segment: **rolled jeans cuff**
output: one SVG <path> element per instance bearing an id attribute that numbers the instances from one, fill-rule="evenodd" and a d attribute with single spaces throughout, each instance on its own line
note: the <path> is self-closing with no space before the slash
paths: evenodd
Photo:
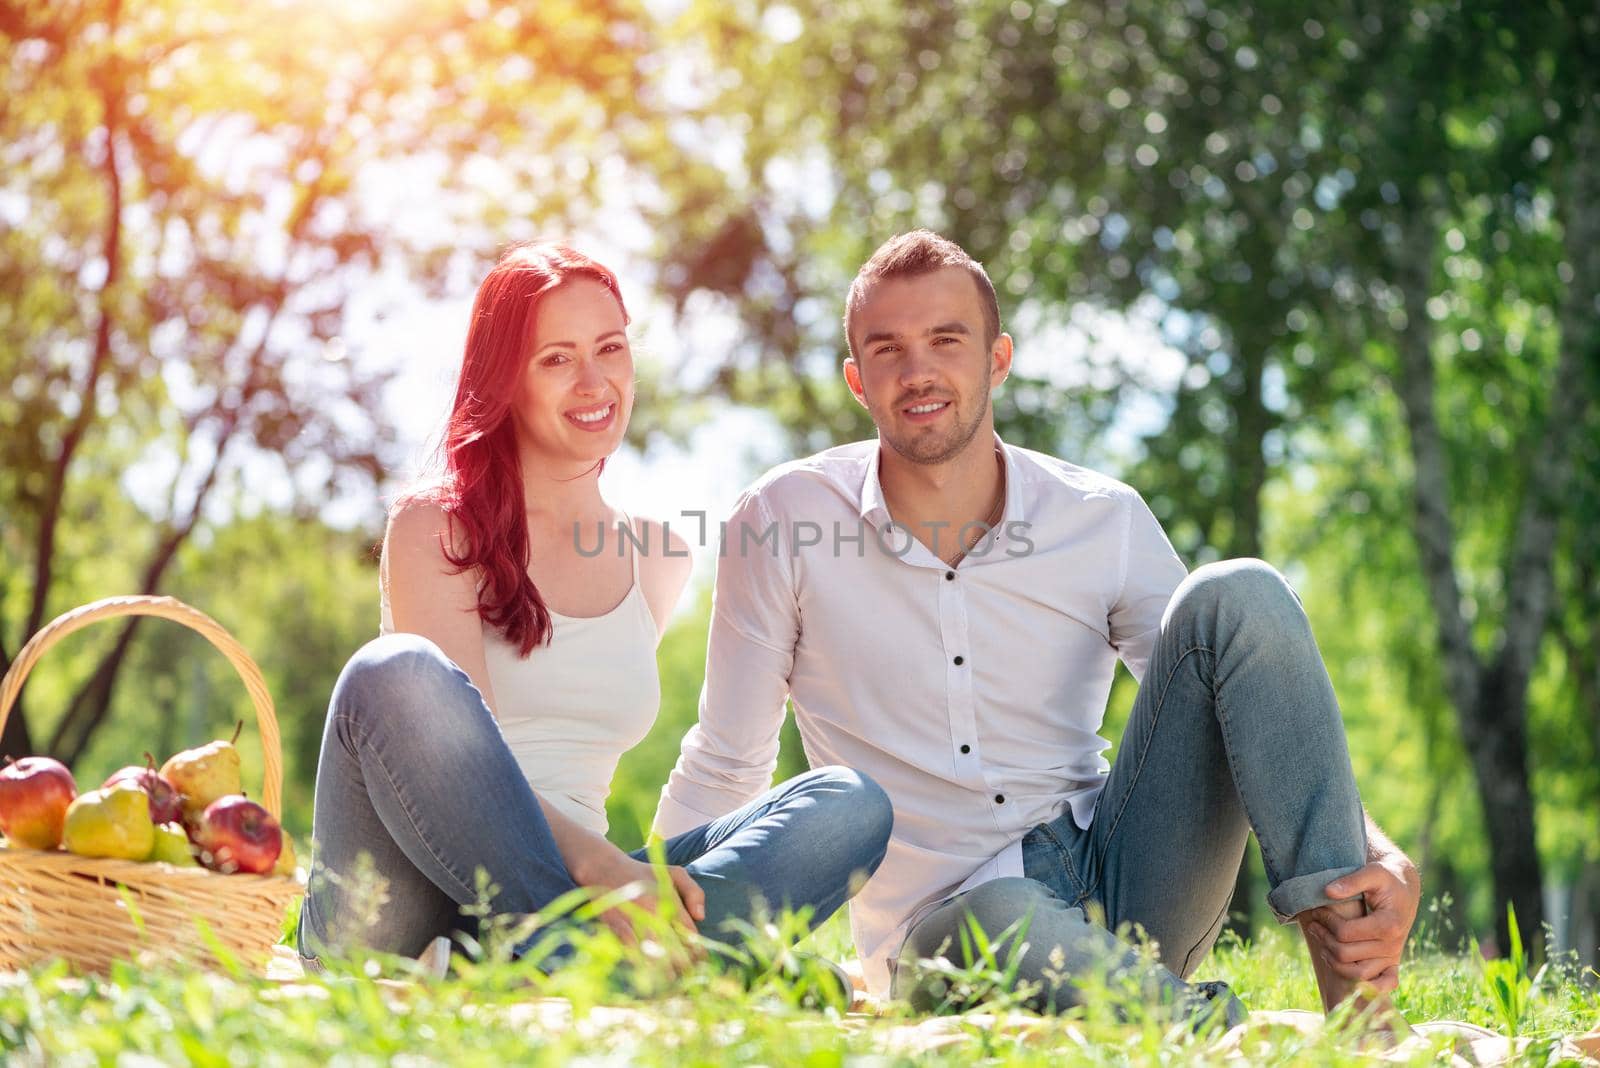
<path id="1" fill-rule="evenodd" d="M 1268 903 L 1279 922 L 1285 924 L 1293 922 L 1295 917 L 1301 912 L 1326 905 L 1338 900 L 1356 900 L 1360 895 L 1339 899 L 1330 898 L 1325 891 L 1326 885 L 1359 870 L 1360 865 L 1326 870 L 1289 878 L 1270 891 L 1268 895 Z"/>

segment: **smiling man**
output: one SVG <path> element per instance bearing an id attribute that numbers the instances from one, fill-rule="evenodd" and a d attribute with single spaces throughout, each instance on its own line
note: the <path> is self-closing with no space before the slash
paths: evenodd
<path id="1" fill-rule="evenodd" d="M 852 929 L 873 992 L 939 999 L 939 972 L 922 964 L 944 956 L 966 965 L 963 930 L 974 921 L 997 939 L 1042 1009 L 1080 1001 L 1084 981 L 1129 981 L 1182 1011 L 1241 1010 L 1219 985 L 1185 982 L 1217 938 L 1249 831 L 1260 839 L 1274 912 L 1300 923 L 1329 1009 L 1365 983 L 1390 991 L 1420 895 L 1415 868 L 1365 817 L 1353 778 L 1337 702 L 1300 603 L 1280 574 L 1258 560 L 1228 561 L 1187 573 L 1141 496 L 1120 481 L 999 441 L 990 397 L 1012 368 L 1012 340 L 1001 331 L 995 291 L 983 268 L 952 242 L 920 230 L 886 242 L 861 269 L 847 295 L 845 380 L 876 423 L 878 439 L 835 448 L 772 470 L 743 494 L 728 524 L 718 569 L 701 712 L 661 798 L 656 830 L 668 836 L 740 807 L 770 784 L 786 698 L 791 698 L 809 761 L 864 770 L 888 790 L 896 817 L 887 859 L 852 905 Z M 1113 767 L 1100 732 L 1117 658 L 1142 682 Z M 1140 928 L 1156 946 L 1160 965 L 1147 963 L 1114 931 Z"/>

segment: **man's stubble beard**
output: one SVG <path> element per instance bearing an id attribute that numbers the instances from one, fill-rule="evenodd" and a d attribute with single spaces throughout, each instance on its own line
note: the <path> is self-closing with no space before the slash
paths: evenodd
<path id="1" fill-rule="evenodd" d="M 896 453 L 912 463 L 929 466 L 943 464 L 954 458 L 972 442 L 982 424 L 983 412 L 988 408 L 989 392 L 987 388 L 977 400 L 976 413 L 968 424 L 957 424 L 948 436 L 942 439 L 932 439 L 917 441 L 903 441 L 884 433 L 883 427 L 887 424 L 887 420 L 879 423 L 879 435 Z"/>

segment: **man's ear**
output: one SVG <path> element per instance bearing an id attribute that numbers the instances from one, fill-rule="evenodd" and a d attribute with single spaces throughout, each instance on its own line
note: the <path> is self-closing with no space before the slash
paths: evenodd
<path id="1" fill-rule="evenodd" d="M 1001 333 L 996 339 L 991 348 L 991 389 L 998 387 L 1009 375 L 1013 360 L 1013 341 L 1009 334 Z"/>
<path id="2" fill-rule="evenodd" d="M 848 387 L 853 396 L 863 408 L 867 407 L 858 365 L 853 356 L 846 358 L 843 362 L 843 374 Z"/>

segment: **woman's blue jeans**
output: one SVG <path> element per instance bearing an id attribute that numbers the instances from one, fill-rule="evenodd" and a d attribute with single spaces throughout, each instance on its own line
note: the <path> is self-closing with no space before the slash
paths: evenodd
<path id="1" fill-rule="evenodd" d="M 435 644 L 417 635 L 390 634 L 366 644 L 346 665 L 333 691 L 317 773 L 310 882 L 299 925 L 299 952 L 308 959 L 349 947 L 416 956 L 436 937 L 477 928 L 462 908 L 486 903 L 490 914 L 518 917 L 537 912 L 575 887 L 540 806 L 477 687 Z M 685 867 L 705 893 L 706 914 L 698 929 L 717 939 L 737 938 L 738 921 L 754 919 L 764 910 L 809 908 L 813 927 L 823 922 L 862 886 L 883 860 L 892 823 L 889 799 L 872 780 L 847 768 L 827 766 L 789 780 L 743 808 L 665 842 L 665 861 Z M 486 902 L 480 902 L 480 874 L 492 890 Z"/>
<path id="2" fill-rule="evenodd" d="M 1281 574 L 1259 560 L 1235 560 L 1199 568 L 1175 591 L 1090 826 L 1079 828 L 1070 811 L 1029 831 L 1022 842 L 1024 877 L 994 880 L 945 902 L 912 926 L 896 969 L 895 990 L 916 1000 L 927 997 L 917 960 L 960 954 L 962 928 L 975 921 L 993 938 L 1023 920 L 1027 931 L 999 953 L 1003 963 L 1022 945 L 1018 977 L 1036 985 L 1040 1008 L 1061 1007 L 1082 1000 L 1075 978 L 1129 978 L 1157 997 L 1188 1003 L 1209 998 L 1183 982 L 1213 946 L 1223 923 L 1247 837 L 1253 829 L 1262 848 L 1272 909 L 1283 920 L 1328 902 L 1323 887 L 1365 864 L 1367 834 L 1337 701 L 1300 602 Z M 1149 969 L 1113 931 L 1125 925 L 1137 927 L 1156 947 L 1161 964 Z M 1227 1008 L 1231 1020 L 1242 1014 L 1235 1001 Z"/>

